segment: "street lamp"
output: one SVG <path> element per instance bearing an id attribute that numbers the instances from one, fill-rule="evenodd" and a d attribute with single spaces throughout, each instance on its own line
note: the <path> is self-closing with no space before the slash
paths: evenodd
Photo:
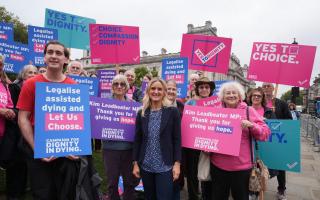
<path id="1" fill-rule="evenodd" d="M 291 90 L 291 102 L 295 104 L 296 104 L 296 97 L 299 97 L 300 93 L 299 95 L 300 91 L 299 93 L 299 87 L 292 87 Z M 297 45 L 298 45 L 298 41 L 297 43 L 296 38 L 292 38 L 295 40 L 291 43 Z"/>

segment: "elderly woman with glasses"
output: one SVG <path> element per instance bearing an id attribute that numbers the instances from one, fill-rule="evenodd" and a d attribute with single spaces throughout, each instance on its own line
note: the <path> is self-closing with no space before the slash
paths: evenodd
<path id="1" fill-rule="evenodd" d="M 242 85 L 236 82 L 229 82 L 222 85 L 219 91 L 218 97 L 221 102 L 221 107 L 231 109 L 244 110 L 243 115 L 241 117 L 241 126 L 242 130 L 239 156 L 233 156 L 215 153 L 211 153 L 211 164 L 212 190 L 213 200 L 228 200 L 230 191 L 234 200 L 249 200 L 249 179 L 251 170 L 253 166 L 253 163 L 251 159 L 252 148 L 251 143 L 252 138 L 259 140 L 266 140 L 270 134 L 270 131 L 268 127 L 264 122 L 262 117 L 252 107 L 248 107 L 246 103 L 243 102 L 245 95 Z M 248 111 L 249 119 L 247 116 L 247 110 Z"/>
<path id="2" fill-rule="evenodd" d="M 103 140 L 103 156 L 105 171 L 107 178 L 107 187 L 108 195 L 109 199 L 114 200 L 119 200 L 120 198 L 118 192 L 118 183 L 120 175 L 122 175 L 123 179 L 124 192 L 123 195 L 123 200 L 135 200 L 134 194 L 135 194 L 134 189 L 138 183 L 138 179 L 135 178 L 132 173 L 133 168 L 132 165 L 132 155 L 133 143 L 131 142 L 119 141 Z M 126 94 L 129 88 L 129 84 L 125 76 L 119 74 L 114 77 L 112 81 L 112 94 L 111 99 L 122 101 L 132 101 L 127 98 Z"/>

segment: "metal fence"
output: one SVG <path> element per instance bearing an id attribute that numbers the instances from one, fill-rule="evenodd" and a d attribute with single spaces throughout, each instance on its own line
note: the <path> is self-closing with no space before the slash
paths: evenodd
<path id="1" fill-rule="evenodd" d="M 305 134 L 303 136 L 307 138 L 310 142 L 311 140 L 312 145 L 314 145 L 314 151 L 320 151 L 320 119 L 314 116 L 313 116 L 306 114 L 302 114 L 301 117 L 301 123 L 302 129 L 303 129 Z"/>

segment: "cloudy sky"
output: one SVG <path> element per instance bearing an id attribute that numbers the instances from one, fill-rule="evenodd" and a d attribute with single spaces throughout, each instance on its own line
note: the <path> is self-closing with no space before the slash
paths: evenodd
<path id="1" fill-rule="evenodd" d="M 262 42 L 291 43 L 295 37 L 300 44 L 320 47 L 320 11 L 320 0 L 218 0 L 160 0 L 156 1 L 150 0 L 123 0 L 119 1 L 85 0 L 28 0 L 24 1 L 12 0 L 2 0 L 0 5 L 5 6 L 7 10 L 15 14 L 26 24 L 37 26 L 44 26 L 45 8 L 51 9 L 96 19 L 96 23 L 107 24 L 140 26 L 140 50 L 146 50 L 150 55 L 159 54 L 161 48 L 166 48 L 169 53 L 180 52 L 182 36 L 187 30 L 187 24 L 192 24 L 195 26 L 203 26 L 206 20 L 210 20 L 214 26 L 218 29 L 218 35 L 224 37 L 229 37 L 233 39 L 232 52 L 236 54 L 240 60 L 241 64 L 249 64 L 250 56 L 253 42 L 258 41 Z M 320 56 L 318 48 L 314 65 L 312 76 L 312 81 L 319 72 Z M 81 55 L 78 51 L 72 50 L 72 58 L 77 58 Z M 281 87 L 281 93 L 285 90 L 290 89 L 287 87 Z"/>

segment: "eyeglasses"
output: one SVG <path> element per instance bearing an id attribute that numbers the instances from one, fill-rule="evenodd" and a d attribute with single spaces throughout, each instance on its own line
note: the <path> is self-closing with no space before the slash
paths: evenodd
<path id="1" fill-rule="evenodd" d="M 199 90 L 200 88 L 201 90 L 204 89 L 210 89 L 210 86 L 206 85 L 201 85 L 203 86 L 199 86 Z"/>
<path id="2" fill-rule="evenodd" d="M 262 98 L 262 95 L 257 95 L 255 94 L 251 96 L 254 98 Z"/>
<path id="3" fill-rule="evenodd" d="M 117 87 L 121 86 L 122 88 L 127 86 L 126 85 L 124 82 L 118 83 L 120 82 L 115 82 L 112 84 L 114 87 Z"/>

